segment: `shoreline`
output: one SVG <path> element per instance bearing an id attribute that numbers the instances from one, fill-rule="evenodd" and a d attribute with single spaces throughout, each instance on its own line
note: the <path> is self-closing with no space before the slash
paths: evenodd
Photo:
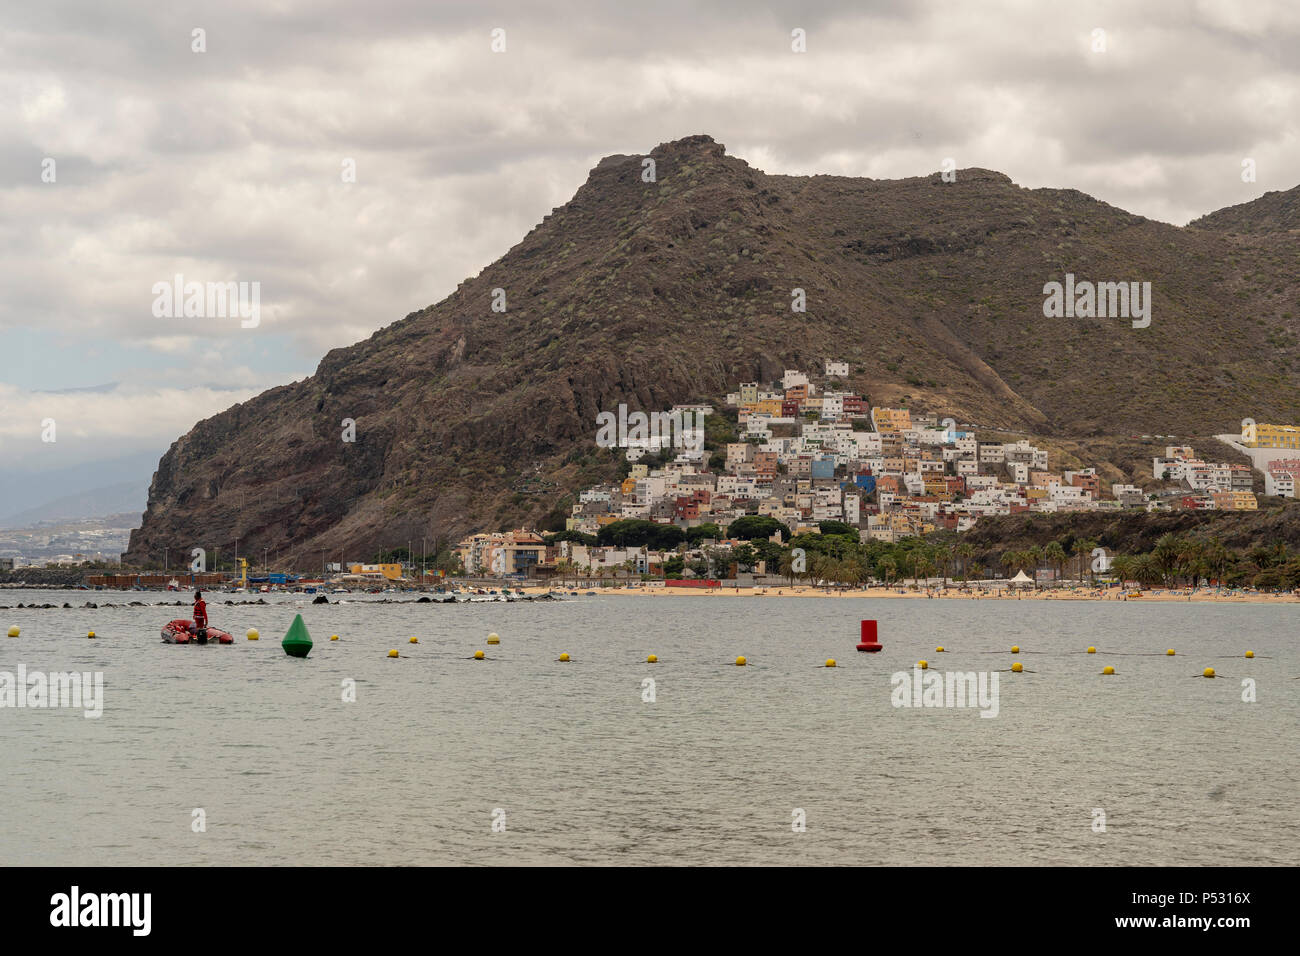
<path id="1" fill-rule="evenodd" d="M 1235 594 L 1211 588 L 1191 589 L 1157 589 L 1127 593 L 1114 589 L 1081 588 L 1074 590 L 999 592 L 963 592 L 956 588 L 921 590 L 879 587 L 832 590 L 805 585 L 783 586 L 768 586 L 747 588 L 605 587 L 580 587 L 576 593 L 585 595 L 589 590 L 601 595 L 668 597 L 780 597 L 837 599 L 844 598 L 987 601 L 1011 602 L 1024 600 L 1045 601 L 1107 601 L 1121 603 L 1169 603 L 1300 604 L 1300 594 Z M 556 590 L 565 595 L 565 589 L 525 587 L 524 594 L 541 594 Z"/>

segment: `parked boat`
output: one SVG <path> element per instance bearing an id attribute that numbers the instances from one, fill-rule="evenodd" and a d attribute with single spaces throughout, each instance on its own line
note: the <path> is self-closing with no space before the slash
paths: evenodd
<path id="1" fill-rule="evenodd" d="M 233 643 L 233 636 L 226 631 L 209 626 L 206 629 L 206 638 L 202 638 L 196 631 L 193 620 L 178 619 L 168 622 L 162 629 L 162 641 L 171 644 L 196 644 L 212 643 L 229 644 Z"/>

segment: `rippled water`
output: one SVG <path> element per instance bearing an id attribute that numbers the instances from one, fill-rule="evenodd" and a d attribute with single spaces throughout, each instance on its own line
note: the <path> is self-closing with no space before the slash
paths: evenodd
<path id="1" fill-rule="evenodd" d="M 1294 864 L 1299 860 L 1296 607 L 1187 604 L 596 596 L 546 603 L 436 605 L 351 603 L 314 606 L 287 596 L 270 606 L 209 606 L 212 623 L 237 635 L 234 647 L 162 645 L 157 628 L 180 612 L 164 607 L 0 611 L 0 625 L 20 624 L 19 639 L 0 638 L 0 670 L 104 671 L 106 704 L 99 720 L 75 710 L 0 709 L 0 859 L 9 864 L 813 864 Z M 940 670 L 1003 670 L 1019 659 L 1027 672 L 999 674 L 999 715 L 987 720 L 973 710 L 892 707 L 890 676 L 921 658 Z M 316 642 L 309 659 L 289 659 L 278 642 L 298 610 Z M 87 592 L 0 592 L 0 603 L 86 601 Z M 860 618 L 879 619 L 882 654 L 855 654 Z M 1258 702 L 1242 703 L 1243 677 L 1256 678 Z M 794 809 L 805 810 L 807 832 L 791 832 Z M 355 680 L 356 702 L 342 701 L 342 681 Z M 195 807 L 206 814 L 206 833 L 191 830 Z M 1106 833 L 1093 832 L 1094 807 L 1105 811 Z M 655 679 L 655 703 L 642 701 L 645 677 Z M 142 596 L 96 593 L 89 600 L 122 601 Z M 505 832 L 491 830 L 497 807 L 505 813 Z M 1208 665 L 1228 679 L 1194 678 Z M 258 643 L 242 637 L 250 625 L 263 633 Z M 831 655 L 845 667 L 817 667 Z"/>

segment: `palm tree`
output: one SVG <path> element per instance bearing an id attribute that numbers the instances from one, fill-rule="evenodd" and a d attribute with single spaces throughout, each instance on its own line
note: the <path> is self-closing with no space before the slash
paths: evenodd
<path id="1" fill-rule="evenodd" d="M 1221 586 L 1228 566 L 1232 557 L 1219 538 L 1213 537 L 1206 544 L 1203 556 L 1210 576 Z"/>
<path id="2" fill-rule="evenodd" d="M 1067 558 L 1066 551 L 1059 541 L 1054 540 L 1048 544 L 1044 550 L 1044 557 L 1056 570 L 1058 579 L 1063 578 L 1063 566 Z"/>
<path id="3" fill-rule="evenodd" d="M 832 561 L 827 555 L 817 554 L 809 560 L 808 574 L 815 586 L 819 582 L 829 581 Z"/>
<path id="4" fill-rule="evenodd" d="M 1165 579 L 1164 573 L 1160 566 L 1159 562 L 1151 552 L 1140 556 L 1135 561 L 1133 573 L 1136 580 L 1143 586 L 1150 586 L 1162 583 Z"/>
<path id="5" fill-rule="evenodd" d="M 880 574 L 887 585 L 891 583 L 897 574 L 897 564 L 894 558 L 889 555 L 884 555 L 877 563 L 877 569 Z"/>
<path id="6" fill-rule="evenodd" d="M 1184 539 L 1179 542 L 1177 547 L 1178 567 L 1180 574 L 1189 577 L 1191 586 L 1196 585 L 1201 575 L 1203 563 L 1204 543 L 1194 539 Z"/>
<path id="7" fill-rule="evenodd" d="M 1019 552 L 1013 551 L 1006 551 L 1002 556 L 1000 562 L 1008 574 L 1012 573 L 1012 569 L 1018 567 L 1021 562 L 1021 556 Z"/>
<path id="8" fill-rule="evenodd" d="M 780 562 L 780 574 L 787 577 L 792 586 L 797 572 L 794 569 L 794 556 L 791 549 L 783 552 Z"/>
<path id="9" fill-rule="evenodd" d="M 1085 559 L 1090 555 L 1091 549 L 1087 540 L 1083 538 L 1077 538 L 1072 541 L 1070 549 L 1070 555 L 1078 561 L 1078 580 L 1082 581 L 1084 573 L 1084 567 Z"/>
<path id="10" fill-rule="evenodd" d="M 1079 578 L 1081 582 L 1086 569 L 1089 575 L 1091 584 L 1095 586 L 1095 574 L 1092 570 L 1092 566 L 1088 559 L 1099 545 L 1095 539 L 1087 538 L 1079 538 L 1073 543 L 1080 557 L 1080 571 Z"/>
<path id="11" fill-rule="evenodd" d="M 856 558 L 850 558 L 847 562 L 847 581 L 851 584 L 859 586 L 866 582 L 868 578 L 868 574 L 867 570 L 861 562 Z"/>
<path id="12" fill-rule="evenodd" d="M 572 572 L 576 572 L 576 568 L 575 564 L 571 559 L 563 558 L 558 561 L 556 565 L 556 572 L 560 579 L 562 586 L 566 577 Z"/>
<path id="13" fill-rule="evenodd" d="M 946 587 L 948 582 L 949 572 L 954 552 L 952 548 L 946 545 L 940 545 L 935 548 L 933 553 L 934 561 L 943 579 L 943 586 Z"/>
<path id="14" fill-rule="evenodd" d="M 1159 570 L 1163 583 L 1167 586 L 1171 586 L 1179 570 L 1182 547 L 1182 542 L 1175 534 L 1167 533 L 1158 539 L 1150 554 L 1154 566 Z"/>
<path id="15" fill-rule="evenodd" d="M 969 573 L 969 563 L 975 552 L 974 546 L 968 542 L 964 542 L 958 546 L 957 551 L 961 558 L 962 579 L 967 581 Z"/>
<path id="16" fill-rule="evenodd" d="M 1111 570 L 1118 578 L 1122 584 L 1126 581 L 1133 578 L 1136 562 L 1134 558 L 1128 555 L 1122 554 L 1115 556 L 1111 561 Z"/>

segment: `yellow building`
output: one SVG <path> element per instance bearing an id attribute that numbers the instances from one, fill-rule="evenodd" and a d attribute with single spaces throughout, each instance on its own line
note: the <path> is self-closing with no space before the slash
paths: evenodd
<path id="1" fill-rule="evenodd" d="M 1242 429 L 1242 444 L 1251 447 L 1291 449 L 1300 449 L 1300 427 L 1288 425 L 1257 424 L 1249 421 Z"/>
<path id="2" fill-rule="evenodd" d="M 925 494 L 938 497 L 942 497 L 946 500 L 950 497 L 947 480 L 943 475 L 935 477 L 929 477 L 924 480 L 924 486 Z"/>
<path id="3" fill-rule="evenodd" d="M 911 429 L 911 418 L 909 409 L 894 409 L 882 407 L 873 407 L 871 413 L 871 419 L 876 432 L 903 432 Z"/>
<path id="4" fill-rule="evenodd" d="M 1216 508 L 1222 510 L 1257 510 L 1259 505 L 1254 492 L 1238 491 L 1229 491 L 1227 492 L 1214 492 L 1212 495 Z"/>
<path id="5" fill-rule="evenodd" d="M 394 581 L 402 579 L 402 567 L 400 563 L 390 564 L 352 564 L 349 568 L 350 573 L 354 575 L 370 576 L 376 578 L 380 577 Z"/>

